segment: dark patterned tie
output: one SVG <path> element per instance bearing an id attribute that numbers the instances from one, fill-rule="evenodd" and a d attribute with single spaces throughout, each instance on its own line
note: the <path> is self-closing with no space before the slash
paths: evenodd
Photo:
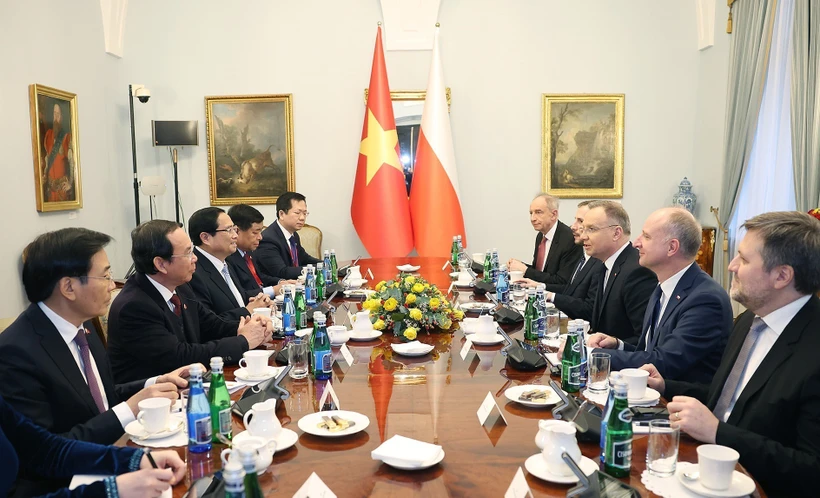
<path id="1" fill-rule="evenodd" d="M 79 349 L 84 371 L 89 389 L 93 399 L 100 413 L 106 411 L 102 395 L 97 377 L 94 372 L 88 344 L 86 336 L 86 329 L 80 328 L 74 340 Z"/>
<path id="2" fill-rule="evenodd" d="M 299 267 L 298 255 L 298 251 L 295 237 L 293 234 L 290 239 L 290 248 L 293 266 L 295 267 Z"/>
<path id="3" fill-rule="evenodd" d="M 170 297 L 170 301 L 174 306 L 173 312 L 174 312 L 176 316 L 180 317 L 182 309 L 181 308 L 181 302 L 179 297 L 177 294 L 173 294 L 171 298 Z"/>
<path id="4" fill-rule="evenodd" d="M 766 325 L 761 318 L 756 316 L 746 337 L 732 369 L 727 378 L 724 384 L 723 389 L 713 411 L 716 417 L 722 421 L 725 414 L 743 376 L 749 357 L 754 345 L 762 332 L 766 327 Z"/>
<path id="5" fill-rule="evenodd" d="M 658 285 L 652 295 L 649 302 L 655 301 L 645 339 L 646 344 L 645 350 L 650 352 L 650 345 L 654 331 L 660 318 L 659 316 L 661 307 L 661 303 L 663 295 L 660 285 Z"/>

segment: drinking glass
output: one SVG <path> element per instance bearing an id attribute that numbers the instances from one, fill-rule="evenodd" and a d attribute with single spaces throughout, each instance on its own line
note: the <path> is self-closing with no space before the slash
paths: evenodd
<path id="1" fill-rule="evenodd" d="M 608 379 L 610 371 L 611 357 L 610 353 L 595 352 L 590 355 L 589 362 L 589 371 L 588 388 L 590 392 L 595 394 L 606 393 L 608 389 Z"/>
<path id="2" fill-rule="evenodd" d="M 560 318 L 558 310 L 554 308 L 549 308 L 547 311 L 547 318 L 546 316 L 547 324 L 546 337 L 550 340 L 554 340 L 558 338 L 560 331 Z"/>
<path id="3" fill-rule="evenodd" d="M 527 293 L 526 288 L 523 284 L 517 283 L 512 283 L 511 286 L 511 292 L 513 299 L 514 306 L 518 308 L 524 308 L 526 304 Z"/>
<path id="4" fill-rule="evenodd" d="M 291 365 L 290 376 L 295 379 L 300 379 L 305 378 L 308 374 L 309 363 L 308 358 L 309 350 L 307 341 L 300 338 L 296 338 L 289 343 L 288 348 L 288 352 L 289 364 Z"/>
<path id="5" fill-rule="evenodd" d="M 668 477 L 675 474 L 678 454 L 679 440 L 679 429 L 672 427 L 669 419 L 650 420 L 649 427 L 649 435 L 646 459 L 646 465 L 651 475 L 659 477 Z"/>

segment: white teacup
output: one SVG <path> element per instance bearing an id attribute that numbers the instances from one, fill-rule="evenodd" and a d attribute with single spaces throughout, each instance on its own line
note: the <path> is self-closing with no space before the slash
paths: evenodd
<path id="1" fill-rule="evenodd" d="M 149 433 L 154 433 L 162 431 L 168 427 L 170 418 L 171 400 L 167 398 L 151 398 L 140 401 L 138 404 L 139 411 L 136 418 L 143 427 Z"/>
<path id="2" fill-rule="evenodd" d="M 337 343 L 344 342 L 348 337 L 348 332 L 346 327 L 342 325 L 333 325 L 326 328 L 329 337 L 332 343 Z"/>
<path id="3" fill-rule="evenodd" d="M 269 318 L 271 317 L 271 309 L 268 307 L 261 307 L 259 308 L 254 308 L 253 310 L 253 314 L 256 315 L 261 315 L 266 317 Z"/>
<path id="4" fill-rule="evenodd" d="M 349 289 L 356 289 L 360 288 L 363 284 L 367 282 L 367 280 L 362 278 L 350 278 L 344 281 Z"/>
<path id="5" fill-rule="evenodd" d="M 241 458 L 241 453 L 248 452 L 255 452 L 256 456 L 255 460 L 257 473 L 261 474 L 271 465 L 273 456 L 276 450 L 276 444 L 275 440 L 266 441 L 259 437 L 249 436 L 244 438 L 239 442 L 234 442 L 232 448 L 227 448 L 221 452 L 221 456 L 223 467 L 231 460 L 235 458 Z"/>
<path id="6" fill-rule="evenodd" d="M 524 277 L 524 272 L 522 271 L 509 271 L 510 279 L 512 282 L 523 279 Z"/>
<path id="7" fill-rule="evenodd" d="M 735 467 L 739 459 L 739 453 L 734 449 L 724 446 L 712 444 L 697 446 L 699 475 L 699 480 L 704 487 L 715 490 L 726 490 L 730 487 Z"/>
<path id="8" fill-rule="evenodd" d="M 251 350 L 244 353 L 242 358 L 239 362 L 239 366 L 246 369 L 250 375 L 259 375 L 264 374 L 268 363 L 270 352 L 266 351 Z"/>
<path id="9" fill-rule="evenodd" d="M 473 278 L 468 271 L 460 271 L 458 274 L 458 283 L 463 284 L 468 284 L 473 281 Z"/>
<path id="10" fill-rule="evenodd" d="M 649 375 L 648 371 L 634 368 L 630 368 L 626 369 L 622 369 L 620 372 L 628 386 L 628 398 L 633 399 L 640 399 L 645 396 L 648 376 Z"/>
<path id="11" fill-rule="evenodd" d="M 290 291 L 291 297 L 295 297 L 295 285 L 293 284 L 285 284 L 280 287 L 279 294 L 284 295 L 285 293 L 286 288 Z"/>

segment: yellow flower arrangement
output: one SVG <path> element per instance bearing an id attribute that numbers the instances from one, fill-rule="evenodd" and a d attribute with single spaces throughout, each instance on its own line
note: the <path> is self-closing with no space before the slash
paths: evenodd
<path id="1" fill-rule="evenodd" d="M 395 336 L 407 340 L 415 340 L 420 332 L 442 331 L 452 329 L 456 323 L 465 317 L 462 311 L 453 309 L 451 304 L 437 287 L 427 282 L 422 277 L 400 274 L 394 280 L 378 282 L 373 293 L 362 305 L 363 309 L 369 310 L 370 318 L 377 330 L 392 331 Z"/>

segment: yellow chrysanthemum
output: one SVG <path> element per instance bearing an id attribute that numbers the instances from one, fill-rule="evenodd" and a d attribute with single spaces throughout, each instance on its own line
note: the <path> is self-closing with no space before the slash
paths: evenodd
<path id="1" fill-rule="evenodd" d="M 457 320 L 462 320 L 464 317 L 464 312 L 461 310 L 454 310 L 454 318 Z"/>
<path id="2" fill-rule="evenodd" d="M 448 329 L 452 326 L 452 322 L 449 318 L 445 318 L 440 324 L 440 327 L 444 329 Z"/>
<path id="3" fill-rule="evenodd" d="M 386 286 L 386 282 L 383 280 L 376 284 L 375 289 L 377 292 L 381 292 L 385 287 Z"/>
<path id="4" fill-rule="evenodd" d="M 431 300 L 430 298 L 429 304 L 432 309 L 436 309 L 440 306 L 441 302 L 440 299 L 436 298 L 432 298 Z"/>
<path id="5" fill-rule="evenodd" d="M 417 337 L 417 331 L 414 327 L 409 327 L 403 333 L 404 337 L 411 341 L 416 339 Z"/>
<path id="6" fill-rule="evenodd" d="M 416 295 L 411 293 L 407 295 L 405 299 L 405 304 L 409 305 L 415 303 L 416 301 Z"/>
<path id="7" fill-rule="evenodd" d="M 410 275 L 405 278 L 405 282 L 409 284 L 414 284 L 416 283 L 416 279 L 414 276 Z"/>
<path id="8" fill-rule="evenodd" d="M 423 287 L 424 287 L 425 290 L 432 288 L 431 287 L 429 283 L 425 283 Z"/>
<path id="9" fill-rule="evenodd" d="M 390 286 L 394 288 L 399 288 L 400 284 L 399 282 L 395 282 Z"/>
<path id="10" fill-rule="evenodd" d="M 396 299 L 391 297 L 384 302 L 384 309 L 388 311 L 393 311 L 397 308 L 398 304 L 398 303 Z"/>
<path id="11" fill-rule="evenodd" d="M 373 328 L 376 330 L 383 330 L 385 327 L 385 323 L 383 320 L 379 319 L 373 324 Z"/>
<path id="12" fill-rule="evenodd" d="M 420 321 L 422 319 L 423 315 L 421 310 L 417 308 L 415 308 L 410 310 L 409 314 L 410 318 L 416 321 Z"/>
<path id="13" fill-rule="evenodd" d="M 425 290 L 425 286 L 424 285 L 420 283 L 415 283 L 412 288 L 412 292 L 418 294 L 424 291 Z"/>

